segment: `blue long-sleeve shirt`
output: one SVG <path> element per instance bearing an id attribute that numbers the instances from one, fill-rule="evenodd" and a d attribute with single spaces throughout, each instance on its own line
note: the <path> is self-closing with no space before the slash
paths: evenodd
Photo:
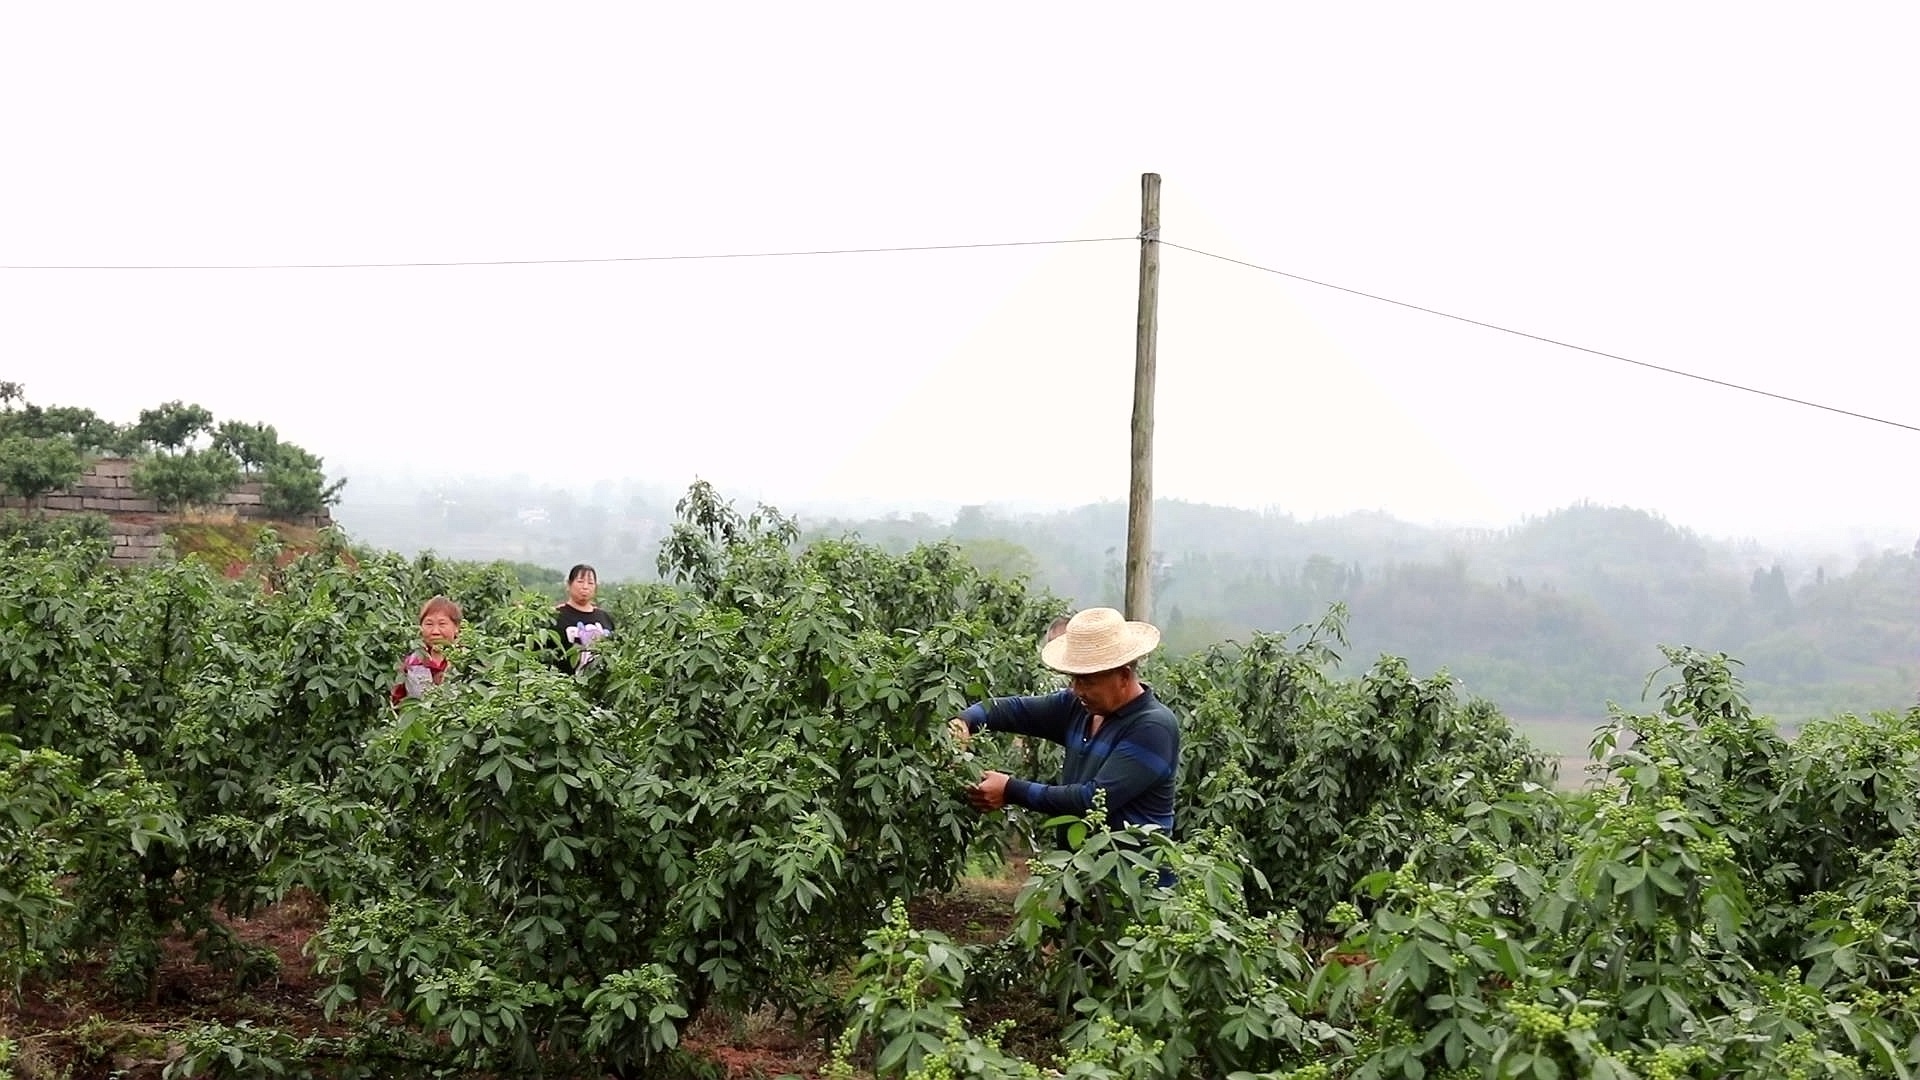
<path id="1" fill-rule="evenodd" d="M 1174 801 L 1180 745 L 1177 717 L 1145 687 L 1143 693 L 1105 718 L 1097 733 L 1090 735 L 1091 715 L 1069 689 L 1042 696 L 998 698 L 972 705 L 961 714 L 971 731 L 992 730 L 1047 739 L 1065 747 L 1065 762 L 1059 784 L 1046 784 L 1010 777 L 1006 786 L 1006 802 L 1047 814 L 1084 813 L 1091 807 L 1096 790 L 1105 790 L 1108 819 L 1114 826 L 1154 824 L 1171 833 L 1174 828 Z"/>

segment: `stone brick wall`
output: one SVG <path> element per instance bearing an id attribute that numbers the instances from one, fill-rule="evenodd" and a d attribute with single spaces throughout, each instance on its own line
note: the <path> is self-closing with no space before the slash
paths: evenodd
<path id="1" fill-rule="evenodd" d="M 131 478 L 134 463 L 131 459 L 104 458 L 96 460 L 76 484 L 45 497 L 44 508 L 49 513 L 98 513 L 108 517 L 114 536 L 113 562 L 148 562 L 161 555 L 166 540 L 165 527 L 176 519 L 162 512 L 158 504 L 134 491 Z M 277 520 L 263 505 L 261 482 L 249 480 L 224 497 L 216 509 L 234 514 L 241 521 L 284 524 L 320 528 L 331 526 L 330 513 Z M 0 508 L 24 508 L 24 499 L 0 497 Z"/>

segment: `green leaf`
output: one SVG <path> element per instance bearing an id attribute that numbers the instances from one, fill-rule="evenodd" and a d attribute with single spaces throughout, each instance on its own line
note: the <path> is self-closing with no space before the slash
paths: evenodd
<path id="1" fill-rule="evenodd" d="M 918 1032 L 909 1029 L 894 1037 L 876 1057 L 875 1066 L 877 1072 L 887 1072 L 904 1066 L 908 1055 L 916 1046 Z"/>
<path id="2" fill-rule="evenodd" d="M 1609 872 L 1613 879 L 1613 895 L 1618 896 L 1623 895 L 1639 887 L 1647 878 L 1647 869 L 1637 865 L 1623 865 L 1610 868 Z"/>
<path id="3" fill-rule="evenodd" d="M 1679 880 L 1662 868 L 1656 867 L 1649 867 L 1646 872 L 1647 880 L 1653 883 L 1656 888 L 1670 895 L 1681 896 L 1685 894 L 1685 887 Z"/>

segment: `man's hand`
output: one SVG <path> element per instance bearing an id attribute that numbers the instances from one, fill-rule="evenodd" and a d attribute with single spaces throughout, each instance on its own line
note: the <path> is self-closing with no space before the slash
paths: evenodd
<path id="1" fill-rule="evenodd" d="M 968 789 L 968 798 L 971 805 L 977 810 L 988 812 L 1001 809 L 1006 805 L 1005 791 L 1009 778 L 1007 774 L 996 771 L 987 771 L 977 784 Z"/>
<path id="2" fill-rule="evenodd" d="M 960 717 L 955 717 L 948 720 L 948 725 L 955 738 L 964 746 L 970 744 L 972 733 L 966 720 Z"/>

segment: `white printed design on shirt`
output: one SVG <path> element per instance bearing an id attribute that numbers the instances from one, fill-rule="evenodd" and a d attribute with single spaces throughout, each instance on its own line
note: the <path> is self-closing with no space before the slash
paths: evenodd
<path id="1" fill-rule="evenodd" d="M 592 661 L 594 655 L 587 647 L 594 641 L 609 634 L 607 628 L 597 623 L 587 623 L 581 622 L 567 628 L 566 635 L 570 644 L 581 646 L 580 662 L 582 666 Z"/>

